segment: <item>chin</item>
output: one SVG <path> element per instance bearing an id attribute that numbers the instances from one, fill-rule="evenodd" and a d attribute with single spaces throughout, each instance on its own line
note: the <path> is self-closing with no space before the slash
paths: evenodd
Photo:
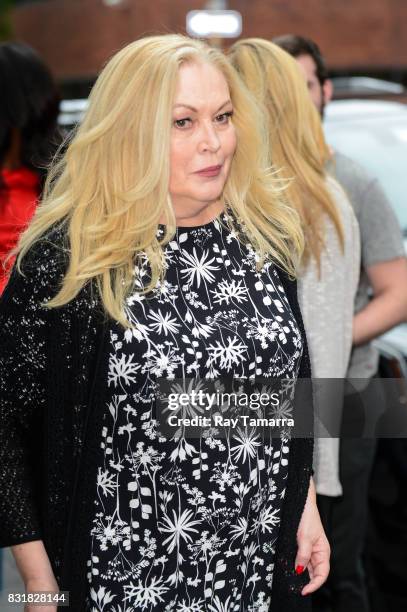
<path id="1" fill-rule="evenodd" d="M 222 182 L 222 185 L 215 188 L 208 189 L 202 190 L 197 191 L 194 197 L 198 200 L 204 202 L 209 202 L 216 201 L 221 196 L 223 192 L 224 185 Z"/>
<path id="2" fill-rule="evenodd" d="M 222 193 L 222 192 L 218 193 L 217 191 L 215 195 L 211 194 L 206 195 L 202 196 L 202 195 L 196 198 L 196 201 L 199 202 L 202 209 L 203 210 L 208 206 L 209 206 L 215 203 L 221 197 Z"/>

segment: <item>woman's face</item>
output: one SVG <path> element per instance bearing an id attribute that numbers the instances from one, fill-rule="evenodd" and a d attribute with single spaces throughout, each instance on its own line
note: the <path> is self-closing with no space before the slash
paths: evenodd
<path id="1" fill-rule="evenodd" d="M 236 147 L 236 135 L 231 119 L 233 111 L 228 84 L 222 73 L 211 64 L 200 62 L 185 63 L 180 67 L 173 111 L 173 121 L 171 137 L 170 170 L 170 185 L 169 189 L 177 219 L 193 217 L 200 214 L 204 209 L 219 199 L 225 184 Z"/>

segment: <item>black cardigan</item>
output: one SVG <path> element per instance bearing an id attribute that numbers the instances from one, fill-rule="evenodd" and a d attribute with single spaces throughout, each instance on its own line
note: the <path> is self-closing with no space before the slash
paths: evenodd
<path id="1" fill-rule="evenodd" d="M 103 368 L 99 367 L 108 351 L 108 321 L 98 304 L 97 292 L 85 287 L 74 300 L 62 308 L 46 309 L 42 304 L 55 294 L 66 269 L 66 248 L 63 231 L 57 229 L 48 234 L 23 260 L 23 276 L 15 270 L 0 300 L 0 547 L 42 539 L 61 589 L 70 591 L 70 611 L 82 612 L 84 608 L 89 536 L 89 518 L 92 504 L 90 479 L 94 477 L 92 447 L 97 425 L 92 417 L 94 408 L 103 400 Z M 287 489 L 276 553 L 271 612 L 296 612 L 311 609 L 310 597 L 301 597 L 300 591 L 309 578 L 307 572 L 300 576 L 295 575 L 296 535 L 308 490 L 312 461 L 312 439 L 293 439 L 291 445 Z M 297 299 L 296 284 L 280 271 L 280 277 L 296 319 L 302 332 L 305 346 L 299 377 L 310 378 L 310 365 L 304 329 Z"/>

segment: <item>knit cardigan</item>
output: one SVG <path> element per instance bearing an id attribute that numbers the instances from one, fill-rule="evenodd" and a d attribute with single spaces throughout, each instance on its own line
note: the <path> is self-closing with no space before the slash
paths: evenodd
<path id="1" fill-rule="evenodd" d="M 42 539 L 60 588 L 70 592 L 70 610 L 81 612 L 85 609 L 86 579 L 86 562 L 89 557 L 90 543 L 89 535 L 92 500 L 90 493 L 96 472 L 95 437 L 98 425 L 93 417 L 96 406 L 100 405 L 106 385 L 104 367 L 108 350 L 108 330 L 112 323 L 103 312 L 97 298 L 97 292 L 89 285 L 64 307 L 48 309 L 43 306 L 57 291 L 66 270 L 69 249 L 64 231 L 57 227 L 33 247 L 23 260 L 22 275 L 15 268 L 0 302 L 0 546 L 9 546 Z M 296 534 L 308 491 L 312 461 L 312 438 L 291 440 L 287 488 L 276 553 L 272 593 L 271 612 L 297 612 L 311 610 L 310 598 L 301 596 L 300 592 L 309 579 L 308 573 L 297 576 L 293 568 L 297 549 Z M 304 329 L 298 304 L 296 284 L 280 271 L 280 277 L 303 337 L 304 347 L 299 376 L 310 379 L 310 365 Z"/>

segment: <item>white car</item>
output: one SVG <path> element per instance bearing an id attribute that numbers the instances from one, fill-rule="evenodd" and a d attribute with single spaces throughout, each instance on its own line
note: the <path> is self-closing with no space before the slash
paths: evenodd
<path id="1" fill-rule="evenodd" d="M 327 107 L 325 125 L 326 140 L 336 149 L 357 161 L 378 178 L 388 197 L 398 218 L 403 234 L 407 253 L 407 105 L 399 102 L 374 100 L 339 100 L 331 102 Z M 407 324 L 402 324 L 385 334 L 378 342 L 380 348 L 399 351 L 407 358 Z"/>

